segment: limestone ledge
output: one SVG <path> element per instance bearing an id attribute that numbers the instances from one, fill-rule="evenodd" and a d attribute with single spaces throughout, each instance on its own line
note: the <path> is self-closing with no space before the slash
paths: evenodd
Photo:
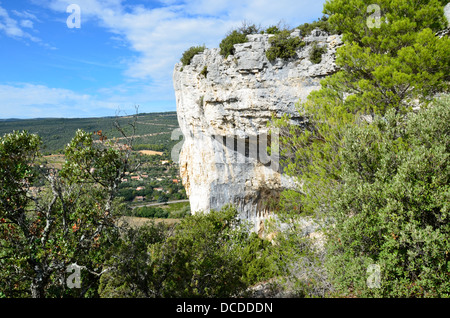
<path id="1" fill-rule="evenodd" d="M 265 52 L 270 46 L 269 39 L 272 35 L 249 35 L 247 43 L 235 45 L 235 54 L 225 58 L 220 55 L 218 48 L 208 49 L 193 57 L 190 65 L 184 66 L 180 63 L 175 65 L 173 78 L 177 107 L 178 120 L 184 137 L 184 143 L 179 157 L 180 173 L 190 201 L 192 212 L 219 210 L 225 204 L 232 203 L 238 208 L 241 217 L 252 221 L 256 230 L 260 230 L 262 221 L 270 215 L 270 201 L 277 199 L 281 190 L 294 186 L 293 181 L 282 174 L 277 164 L 277 157 L 273 156 L 264 161 L 253 149 L 257 149 L 255 143 L 262 144 L 261 137 L 269 132 L 268 123 L 273 115 L 279 117 L 285 114 L 291 114 L 294 124 L 301 125 L 303 120 L 295 107 L 299 100 L 305 101 L 311 91 L 319 89 L 321 79 L 336 72 L 335 57 L 336 49 L 342 45 L 341 37 L 314 30 L 311 34 L 303 38 L 307 45 L 297 51 L 297 57 L 287 60 L 268 61 Z M 323 54 L 321 63 L 315 64 L 309 60 L 310 51 L 314 42 L 328 50 Z M 299 31 L 294 31 L 291 36 L 300 36 Z"/>

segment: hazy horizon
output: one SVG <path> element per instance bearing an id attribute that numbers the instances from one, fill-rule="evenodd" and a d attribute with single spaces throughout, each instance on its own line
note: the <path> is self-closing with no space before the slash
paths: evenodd
<path id="1" fill-rule="evenodd" d="M 40 117 L 18 118 L 14 117 L 8 118 L 0 118 L 0 122 L 5 121 L 16 121 L 35 120 L 41 120 L 62 119 L 68 119 L 72 120 L 83 119 L 107 118 L 124 117 L 132 116 L 136 114 L 134 113 L 130 114 L 112 115 L 99 116 L 79 117 Z M 151 114 L 172 113 L 176 113 L 176 109 L 172 111 L 159 111 L 141 112 L 137 113 L 140 115 L 147 114 Z"/>

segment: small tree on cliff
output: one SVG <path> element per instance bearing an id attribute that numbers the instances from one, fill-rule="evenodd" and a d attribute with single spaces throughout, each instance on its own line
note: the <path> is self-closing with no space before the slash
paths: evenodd
<path id="1" fill-rule="evenodd" d="M 219 46 L 220 46 L 220 54 L 226 58 L 230 55 L 232 55 L 235 53 L 234 46 L 236 44 L 248 42 L 247 35 L 256 34 L 260 32 L 261 28 L 254 24 L 250 24 L 244 21 L 241 27 L 230 31 L 226 36 L 221 42 Z"/>
<path id="2" fill-rule="evenodd" d="M 117 238 L 116 220 L 120 213 L 120 205 L 115 204 L 115 192 L 127 167 L 130 150 L 125 148 L 112 147 L 101 133 L 99 142 L 94 142 L 93 135 L 79 130 L 65 149 L 66 161 L 60 171 L 40 167 L 37 160 L 40 155 L 39 149 L 41 142 L 40 137 L 24 132 L 16 132 L 3 136 L 0 141 L 0 237 L 0 290 L 6 297 L 44 297 L 83 296 L 96 294 L 98 279 L 103 270 L 103 261 L 104 249 L 111 245 Z M 68 266 L 74 263 L 83 268 L 81 272 L 81 288 L 68 289 L 66 283 Z M 39 184 L 43 187 L 41 191 L 32 185 Z"/>

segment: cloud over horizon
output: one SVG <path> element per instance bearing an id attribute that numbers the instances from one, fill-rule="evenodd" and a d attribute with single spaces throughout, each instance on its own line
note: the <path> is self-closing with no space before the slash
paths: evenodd
<path id="1" fill-rule="evenodd" d="M 184 51 L 194 45 L 205 45 L 210 48 L 218 46 L 222 38 L 233 28 L 238 27 L 245 21 L 265 27 L 276 24 L 281 21 L 293 27 L 305 22 L 309 22 L 321 16 L 323 1 L 313 2 L 302 0 L 295 1 L 289 0 L 270 1 L 266 0 L 218 0 L 214 1 L 198 0 L 170 0 L 152 1 L 144 0 L 131 2 L 120 0 L 78 0 L 77 3 L 81 10 L 81 29 L 86 28 L 92 29 L 99 28 L 108 34 L 110 43 L 128 49 L 128 54 L 122 58 L 125 64 L 121 74 L 123 84 L 133 96 L 125 93 L 124 97 L 136 97 L 136 102 L 150 105 L 151 97 L 144 94 L 155 94 L 158 100 L 171 101 L 175 107 L 172 79 L 172 71 Z M 43 41 L 26 31 L 36 28 L 40 17 L 26 10 L 13 9 L 9 13 L 3 8 L 0 1 L 0 31 L 11 37 L 27 39 L 34 42 Z M 58 15 L 62 23 L 70 15 L 65 11 L 74 0 L 32 0 L 33 5 Z M 139 94 L 132 85 L 144 88 Z M 82 96 L 85 94 L 73 91 L 74 96 Z M 124 100 L 117 93 L 116 100 Z M 30 88 L 34 86 L 23 86 L 21 89 Z M 97 98 L 91 95 L 91 101 Z M 80 61 L 85 57 L 79 56 Z M 19 82 L 26 82 L 25 78 Z M 66 90 L 72 90 L 70 86 Z M 71 32 L 77 33 L 76 29 Z M 3 111 L 1 117 L 5 116 Z"/>

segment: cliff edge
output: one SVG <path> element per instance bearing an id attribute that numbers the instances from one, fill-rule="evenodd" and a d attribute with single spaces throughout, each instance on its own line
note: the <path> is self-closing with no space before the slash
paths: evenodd
<path id="1" fill-rule="evenodd" d="M 276 133 L 268 136 L 269 128 L 268 123 L 273 115 L 279 117 L 286 113 L 292 115 L 293 124 L 301 125 L 303 120 L 296 110 L 295 105 L 299 100 L 305 100 L 310 92 L 320 88 L 320 80 L 324 77 L 336 72 L 335 57 L 336 48 L 343 44 L 339 35 L 331 35 L 319 30 L 315 30 L 301 39 L 307 44 L 296 51 L 297 56 L 288 60 L 277 59 L 270 62 L 266 56 L 266 50 L 270 47 L 269 38 L 274 35 L 258 34 L 247 36 L 248 42 L 235 45 L 235 54 L 225 58 L 221 56 L 218 48 L 208 49 L 194 56 L 189 65 L 175 64 L 173 76 L 179 124 L 184 137 L 184 143 L 179 154 L 180 173 L 189 198 L 192 212 L 216 210 L 229 203 L 234 204 L 242 218 L 252 221 L 256 231 L 260 229 L 261 223 L 270 213 L 270 202 L 277 199 L 281 190 L 293 185 L 280 171 L 276 149 Z M 310 53 L 314 46 L 326 48 L 320 63 L 314 64 L 310 59 Z M 268 155 L 266 145 L 271 146 L 273 151 Z M 300 36 L 300 31 L 294 31 L 291 36 Z"/>

